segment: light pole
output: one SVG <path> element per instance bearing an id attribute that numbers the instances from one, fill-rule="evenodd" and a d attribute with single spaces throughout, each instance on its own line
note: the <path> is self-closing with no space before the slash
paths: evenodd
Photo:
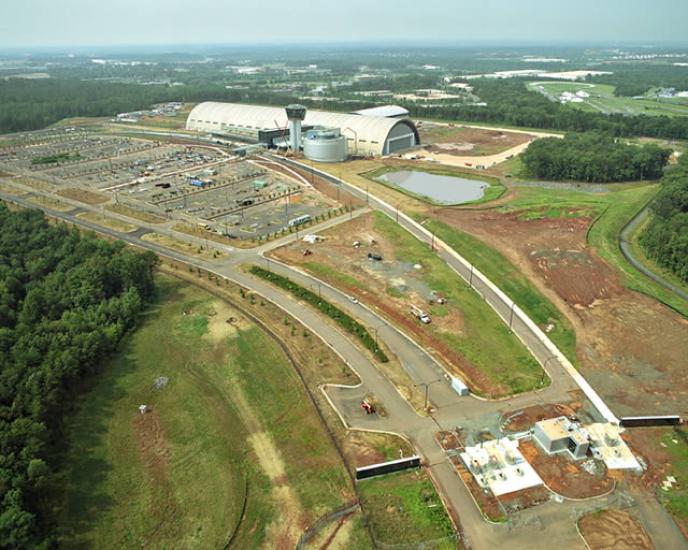
<path id="1" fill-rule="evenodd" d="M 429 387 L 433 384 L 444 380 L 444 378 L 438 378 L 438 379 L 428 382 L 421 382 L 417 384 L 416 383 L 416 387 L 420 386 L 424 386 L 425 388 L 425 403 L 424 408 L 427 412 L 428 408 L 429 400 Z"/>

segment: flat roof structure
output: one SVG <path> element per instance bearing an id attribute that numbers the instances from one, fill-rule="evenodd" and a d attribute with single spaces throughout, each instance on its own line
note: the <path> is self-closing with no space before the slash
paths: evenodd
<path id="1" fill-rule="evenodd" d="M 346 138 L 349 154 L 356 156 L 380 156 L 390 154 L 413 147 L 420 143 L 419 134 L 413 122 L 407 119 L 308 110 L 303 122 L 304 126 L 320 126 L 339 129 Z M 205 102 L 197 105 L 189 114 L 186 125 L 187 130 L 211 133 L 221 135 L 247 135 L 257 140 L 262 133 L 278 131 L 286 134 L 288 122 L 285 108 L 218 102 Z"/>
<path id="2" fill-rule="evenodd" d="M 632 453 L 630 449 L 620 436 L 620 429 L 617 425 L 609 423 L 595 423 L 585 426 L 589 435 L 591 448 L 594 457 L 604 461 L 608 469 L 626 469 L 641 470 L 641 465 Z"/>
<path id="3" fill-rule="evenodd" d="M 543 484 L 542 480 L 532 467 L 525 459 L 518 449 L 518 442 L 507 437 L 495 440 L 491 440 L 472 447 L 468 447 L 460 455 L 462 461 L 482 488 L 487 488 L 496 496 L 516 492 Z"/>

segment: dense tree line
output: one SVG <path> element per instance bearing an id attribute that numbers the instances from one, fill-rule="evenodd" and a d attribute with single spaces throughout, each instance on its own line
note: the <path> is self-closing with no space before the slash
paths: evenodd
<path id="1" fill-rule="evenodd" d="M 53 543 L 43 511 L 49 494 L 55 490 L 54 464 L 51 457 L 60 437 L 60 423 L 67 408 L 88 375 L 95 372 L 115 349 L 127 331 L 133 327 L 145 302 L 152 294 L 155 257 L 152 253 L 135 252 L 120 242 L 111 243 L 63 226 L 51 226 L 39 211 L 31 210 L 13 212 L 0 204 L 0 548 L 50 547 Z"/>
<path id="2" fill-rule="evenodd" d="M 373 105 L 363 97 L 356 103 L 345 101 L 299 99 L 298 94 L 274 93 L 266 82 L 246 81 L 248 89 L 226 89 L 226 80 L 215 81 L 205 72 L 184 77 L 185 86 L 151 85 L 70 78 L 54 78 L 43 80 L 12 79 L 0 82 L 0 133 L 40 129 L 67 117 L 80 116 L 113 116 L 117 113 L 148 108 L 153 103 L 167 101 L 218 101 L 284 105 L 297 101 L 313 108 L 340 111 L 347 111 Z M 412 117 L 427 117 L 577 132 L 599 130 L 617 136 L 644 136 L 671 139 L 688 139 L 688 117 L 608 115 L 585 111 L 550 101 L 539 93 L 527 90 L 523 79 L 494 80 L 480 79 L 470 81 L 475 94 L 488 105 L 450 104 L 428 107 L 422 102 L 401 102 L 410 110 Z M 427 87 L 437 76 L 408 74 L 368 82 L 365 87 L 383 87 L 396 90 Z"/>
<path id="3" fill-rule="evenodd" d="M 607 115 L 600 113 L 584 111 L 576 108 L 551 101 L 536 91 L 528 91 L 525 86 L 526 81 L 521 79 L 496 80 L 480 79 L 469 81 L 474 88 L 474 93 L 487 103 L 486 107 L 467 105 L 453 105 L 426 107 L 421 104 L 405 104 L 414 117 L 433 117 L 445 119 L 498 124 L 575 132 L 595 130 L 606 132 L 618 137 L 631 136 L 644 136 L 671 139 L 688 139 L 688 117 L 649 116 L 645 115 L 629 116 L 618 114 Z"/>
<path id="4" fill-rule="evenodd" d="M 660 190 L 651 205 L 652 216 L 647 226 L 638 239 L 649 257 L 676 274 L 682 280 L 688 283 L 688 158 L 684 154 L 677 166 L 670 167 L 662 180 Z"/>
<path id="5" fill-rule="evenodd" d="M 590 132 L 583 134 L 575 133 L 567 134 L 564 139 L 554 138 L 546 138 L 533 141 L 521 157 L 527 174 L 534 178 L 550 180 L 570 180 L 588 182 L 613 182 L 652 179 L 660 179 L 671 151 L 652 144 L 639 146 L 622 143 L 609 135 L 597 132 Z"/>

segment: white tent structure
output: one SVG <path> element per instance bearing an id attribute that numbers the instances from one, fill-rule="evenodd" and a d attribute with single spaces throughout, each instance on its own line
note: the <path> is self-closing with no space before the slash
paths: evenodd
<path id="1" fill-rule="evenodd" d="M 338 128 L 347 139 L 349 154 L 360 156 L 378 156 L 390 154 L 413 147 L 420 142 L 417 129 L 411 120 L 403 119 L 308 110 L 303 122 L 303 126 L 319 126 L 331 128 Z M 212 133 L 220 135 L 258 135 L 260 131 L 266 132 L 287 128 L 288 122 L 286 113 L 284 108 L 217 102 L 205 102 L 198 105 L 190 112 L 186 125 L 186 130 Z"/>

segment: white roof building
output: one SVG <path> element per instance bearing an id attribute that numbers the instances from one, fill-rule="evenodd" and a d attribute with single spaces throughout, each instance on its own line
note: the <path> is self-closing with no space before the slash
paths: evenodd
<path id="1" fill-rule="evenodd" d="M 349 154 L 363 156 L 379 156 L 393 153 L 413 147 L 420 143 L 418 132 L 414 124 L 410 120 L 357 114 L 350 114 L 308 110 L 303 125 L 308 126 L 320 126 L 339 129 L 346 138 Z M 232 129 L 254 131 L 263 130 L 286 129 L 288 124 L 285 108 L 241 104 L 214 102 L 199 103 L 190 113 L 186 125 L 187 130 L 221 134 L 230 133 Z"/>

